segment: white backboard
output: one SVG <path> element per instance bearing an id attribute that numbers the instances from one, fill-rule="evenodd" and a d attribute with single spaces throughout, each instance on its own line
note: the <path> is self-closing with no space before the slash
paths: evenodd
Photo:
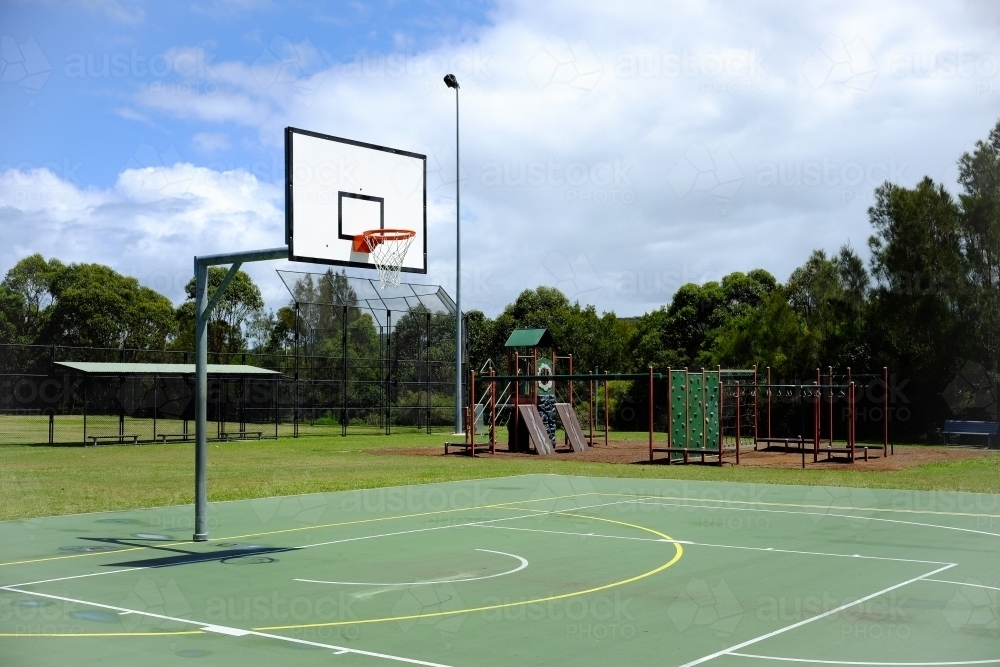
<path id="1" fill-rule="evenodd" d="M 285 131 L 286 186 L 286 236 L 290 260 L 375 269 L 369 253 L 354 250 L 354 237 L 371 229 L 403 229 L 415 231 L 416 235 L 400 269 L 405 272 L 427 273 L 426 180 L 426 156 L 289 127 Z"/>

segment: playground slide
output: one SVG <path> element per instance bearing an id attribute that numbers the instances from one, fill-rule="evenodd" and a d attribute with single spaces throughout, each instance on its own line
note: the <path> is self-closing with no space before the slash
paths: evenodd
<path id="1" fill-rule="evenodd" d="M 536 452 L 540 455 L 546 455 L 553 454 L 554 452 L 536 406 L 532 404 L 523 404 L 518 406 L 520 415 L 527 429 L 531 442 L 534 444 Z"/>
<path id="2" fill-rule="evenodd" d="M 585 451 L 587 448 L 586 440 L 576 414 L 571 405 L 567 403 L 557 403 L 556 406 L 557 413 L 565 431 L 567 438 L 573 450 L 577 452 Z"/>

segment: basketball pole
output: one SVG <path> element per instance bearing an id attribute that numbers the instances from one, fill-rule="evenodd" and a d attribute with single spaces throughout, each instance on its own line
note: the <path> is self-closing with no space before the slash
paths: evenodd
<path id="1" fill-rule="evenodd" d="M 207 499 L 207 403 L 208 325 L 211 315 L 231 281 L 235 277 L 243 263 L 279 259 L 288 259 L 288 247 L 272 249 L 193 257 L 196 282 L 195 304 L 196 308 L 195 329 L 195 426 L 196 430 L 195 453 L 195 530 L 192 541 L 201 542 L 208 539 L 206 519 Z M 208 292 L 208 276 L 209 266 L 231 265 L 222 282 L 210 299 Z"/>
<path id="2" fill-rule="evenodd" d="M 462 402 L 462 383 L 463 379 L 462 366 L 462 326 L 460 248 L 460 164 L 459 141 L 459 84 L 454 74 L 448 74 L 443 78 L 447 86 L 455 89 L 456 111 L 456 291 L 456 358 L 455 381 L 455 434 L 463 433 Z"/>

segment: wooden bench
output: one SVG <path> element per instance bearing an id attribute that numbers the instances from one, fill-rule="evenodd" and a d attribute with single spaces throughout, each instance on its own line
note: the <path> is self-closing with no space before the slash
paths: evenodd
<path id="1" fill-rule="evenodd" d="M 942 436 L 944 445 L 948 445 L 948 435 L 972 435 L 987 436 L 987 446 L 992 449 L 992 437 L 997 435 L 999 426 L 998 422 L 953 420 L 946 420 L 943 427 L 939 431 Z"/>
<path id="2" fill-rule="evenodd" d="M 95 447 L 99 442 L 104 440 L 113 441 L 119 444 L 123 444 L 127 441 L 129 441 L 133 444 L 137 444 L 138 439 L 138 435 L 111 435 L 93 436 L 87 436 L 92 442 Z"/>
<path id="3" fill-rule="evenodd" d="M 250 438 L 248 437 L 255 434 L 257 440 L 261 440 L 263 432 L 261 431 L 241 431 L 236 433 L 222 433 L 220 438 L 227 441 L 234 440 L 245 440 Z"/>
<path id="4" fill-rule="evenodd" d="M 157 437 L 160 441 L 164 443 L 168 440 L 177 440 L 186 441 L 194 439 L 194 434 L 158 434 Z"/>

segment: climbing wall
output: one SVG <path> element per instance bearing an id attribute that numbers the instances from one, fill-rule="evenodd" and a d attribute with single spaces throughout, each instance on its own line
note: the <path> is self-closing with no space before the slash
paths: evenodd
<path id="1" fill-rule="evenodd" d="M 717 371 L 696 372 L 676 371 L 671 371 L 669 405 L 670 403 L 670 426 L 672 446 L 678 448 L 717 450 L 719 441 L 719 375 Z M 674 453 L 671 458 L 679 459 L 683 455 L 679 453 Z"/>

